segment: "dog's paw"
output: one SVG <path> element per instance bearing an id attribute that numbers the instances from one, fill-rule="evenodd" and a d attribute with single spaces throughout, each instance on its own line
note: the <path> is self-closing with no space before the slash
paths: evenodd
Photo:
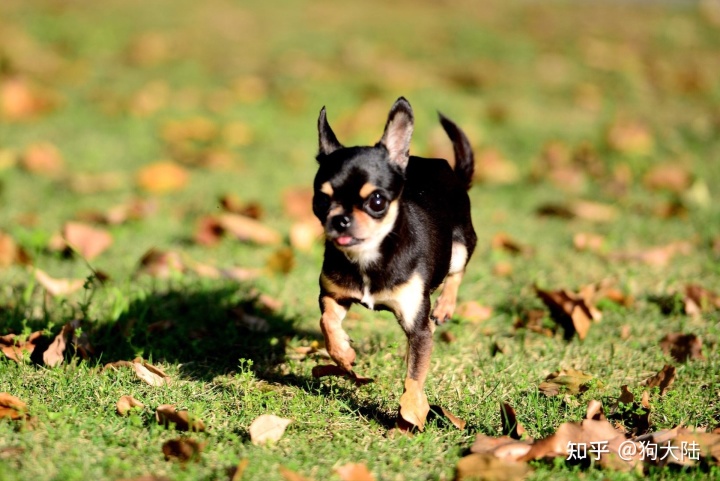
<path id="1" fill-rule="evenodd" d="M 423 431 L 425 423 L 430 407 L 423 389 L 422 384 L 412 379 L 406 379 L 405 384 L 405 389 L 400 399 L 400 408 L 399 413 L 402 420 L 418 428 L 418 430 Z"/>
<path id="2" fill-rule="evenodd" d="M 438 325 L 444 324 L 445 322 L 449 321 L 454 313 L 455 307 L 455 302 L 451 302 L 444 300 L 441 296 L 438 300 L 434 310 L 431 315 L 431 319 Z"/>
<path id="3" fill-rule="evenodd" d="M 336 364 L 347 372 L 352 372 L 352 366 L 354 365 L 356 358 L 356 353 L 354 349 L 348 345 L 350 344 L 346 342 L 344 347 L 336 346 L 327 346 L 327 349 L 330 356 L 336 363 Z"/>

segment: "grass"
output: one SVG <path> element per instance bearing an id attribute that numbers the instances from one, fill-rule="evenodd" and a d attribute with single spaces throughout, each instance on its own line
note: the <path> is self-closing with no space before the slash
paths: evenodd
<path id="1" fill-rule="evenodd" d="M 0 389 L 26 401 L 37 422 L 35 429 L 0 421 L 0 479 L 124 479 L 149 474 L 175 479 L 225 479 L 242 458 L 251 460 L 243 479 L 280 479 L 279 464 L 316 479 L 339 479 L 332 469 L 348 462 L 365 462 L 379 480 L 449 480 L 477 433 L 500 434 L 500 402 L 509 402 L 532 437 L 550 436 L 562 422 L 582 419 L 588 400 L 599 399 L 609 406 L 625 383 L 639 396 L 640 382 L 673 361 L 660 350 L 658 340 L 669 332 L 691 332 L 703 337 L 705 360 L 677 364 L 677 380 L 666 396 L 651 395 L 653 430 L 681 424 L 715 427 L 719 424 L 720 318 L 716 310 L 694 319 L 678 311 L 663 313 L 653 297 L 673 295 L 691 281 L 720 292 L 720 259 L 710 244 L 719 236 L 720 78 L 718 26 L 693 4 L 619 4 L 428 2 L 374 2 L 340 7 L 332 2 L 129 1 L 73 2 L 4 0 L 0 6 L 0 63 L 3 79 L 18 73 L 57 96 L 59 108 L 34 120 L 0 123 L 0 151 L 21 153 L 30 143 L 51 142 L 62 151 L 68 175 L 60 179 L 31 174 L 15 166 L 0 167 L 0 227 L 31 253 L 33 265 L 57 277 L 84 278 L 91 274 L 86 262 L 47 251 L 47 242 L 63 223 L 90 209 L 103 210 L 139 195 L 133 176 L 141 166 L 174 155 L 161 136 L 168 121 L 202 116 L 221 128 L 238 121 L 252 133 L 247 144 L 211 144 L 232 159 L 226 168 L 190 167 L 191 181 L 184 189 L 156 197 L 158 213 L 137 221 L 109 227 L 115 243 L 91 264 L 112 279 L 62 299 L 46 297 L 28 269 L 16 265 L 0 270 L 0 334 L 48 329 L 55 334 L 67 321 L 82 318 L 98 354 L 86 362 L 72 357 L 57 369 L 0 359 Z M 392 317 L 355 308 L 345 323 L 358 351 L 358 372 L 376 381 L 359 389 L 342 379 L 312 379 L 311 370 L 322 358 L 293 359 L 292 348 L 318 340 L 317 281 L 322 255 L 320 246 L 295 254 L 295 268 L 288 274 L 269 273 L 252 282 L 239 284 L 182 274 L 166 280 L 134 275 L 139 258 L 151 247 L 177 250 L 200 262 L 263 268 L 275 249 L 225 240 L 210 249 L 190 242 L 197 218 L 218 211 L 218 196 L 229 193 L 262 204 L 265 223 L 287 235 L 291 221 L 283 210 L 282 195 L 290 188 L 310 186 L 313 179 L 317 112 L 324 104 L 342 142 L 368 144 L 379 137 L 388 107 L 399 94 L 410 98 L 417 115 L 413 152 L 426 155 L 438 150 L 436 108 L 463 125 L 480 152 L 492 147 L 516 165 L 520 175 L 510 184 L 479 183 L 470 191 L 479 243 L 459 296 L 494 307 L 493 318 L 479 324 L 461 318 L 438 330 L 456 334 L 456 343 L 436 342 L 427 389 L 431 404 L 441 404 L 469 423 L 463 432 L 433 420 L 425 432 L 408 439 L 387 437 L 402 389 L 404 338 Z M 638 300 L 631 308 L 603 305 L 603 318 L 583 341 L 544 336 L 511 326 L 521 311 L 542 307 L 531 287 L 574 288 L 609 277 Z M 608 174 L 569 191 L 532 174 L 544 145 L 555 139 L 572 150 L 587 142 L 609 174 L 618 166 L 629 169 L 633 180 L 624 196 L 607 190 Z M 179 434 L 155 424 L 153 409 L 161 403 L 176 404 L 204 420 L 209 430 L 189 436 L 206 444 L 199 463 L 165 462 L 160 445 Z M 679 162 L 691 171 L 710 201 L 685 193 L 686 217 L 660 218 L 651 212 L 674 194 L 644 189 L 642 178 L 657 162 Z M 636 250 L 691 239 L 694 249 L 663 267 L 613 261 L 573 249 L 572 236 L 579 231 L 605 235 L 607 252 Z M 579 197 L 614 204 L 620 217 L 608 223 L 538 217 L 534 210 L 547 202 L 570 202 Z M 283 308 L 268 317 L 270 331 L 256 334 L 239 327 L 228 311 L 251 302 L 254 289 L 280 299 Z M 596 377 L 589 390 L 575 397 L 545 397 L 536 388 L 548 373 L 562 368 L 583 369 Z M 106 362 L 142 356 L 165 369 L 175 382 L 160 389 L 141 384 L 129 370 L 99 372 Z M 620 117 L 638 121 L 651 132 L 653 147 L 636 152 L 610 148 L 606 132 Z M 294 419 L 282 440 L 268 448 L 251 445 L 247 429 L 253 419 L 266 412 Z M 632 479 L 635 475 L 536 462 L 532 479 Z M 109 172 L 121 179 L 117 189 L 82 195 L 68 186 L 76 174 Z M 501 230 L 535 250 L 531 256 L 513 256 L 490 248 L 492 237 Z M 652 479 L 705 479 L 719 474 L 713 469 L 650 471 Z M 148 407 L 124 419 L 115 414 L 115 401 L 130 393 Z M 512 264 L 512 276 L 496 277 L 491 270 L 498 261 Z M 145 110 L 137 95 L 148 88 L 157 107 Z M 149 324 L 173 320 L 173 329 L 152 334 Z M 247 99 L 248 84 L 262 86 L 255 99 Z M 624 325 L 630 325 L 630 337 L 620 337 Z M 492 355 L 495 343 L 505 352 Z"/>

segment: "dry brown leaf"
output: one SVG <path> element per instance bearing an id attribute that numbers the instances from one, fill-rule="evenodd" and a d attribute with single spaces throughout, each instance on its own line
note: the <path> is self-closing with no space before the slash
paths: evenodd
<path id="1" fill-rule="evenodd" d="M 660 396 L 664 395 L 673 383 L 675 379 L 676 371 L 676 367 L 666 364 L 660 372 L 641 383 L 648 388 L 659 387 L 660 391 L 659 392 Z"/>
<path id="2" fill-rule="evenodd" d="M 430 412 L 434 415 L 432 416 L 438 417 L 450 423 L 457 428 L 463 431 L 468 423 L 466 421 L 458 417 L 451 412 L 447 409 L 441 406 L 437 405 L 430 405 Z"/>
<path id="3" fill-rule="evenodd" d="M 145 405 L 130 395 L 124 395 L 116 402 L 116 410 L 119 415 L 124 416 L 133 408 L 137 408 L 144 409 Z"/>
<path id="4" fill-rule="evenodd" d="M 525 432 L 525 428 L 517 421 L 515 410 L 507 403 L 500 403 L 500 412 L 502 427 L 502 434 L 510 437 L 513 439 L 520 439 Z"/>
<path id="5" fill-rule="evenodd" d="M 539 309 L 529 309 L 523 311 L 515 320 L 513 324 L 514 329 L 526 328 L 532 331 L 547 337 L 552 337 L 554 334 L 554 330 L 543 326 L 543 322 L 546 316 L 546 311 Z"/>
<path id="6" fill-rule="evenodd" d="M 607 419 L 605 418 L 603 407 L 601 402 L 596 400 L 590 400 L 588 404 L 585 419 L 603 420 Z"/>
<path id="7" fill-rule="evenodd" d="M 104 229 L 100 229 L 78 222 L 67 222 L 63 228 L 63 235 L 66 241 L 84 258 L 89 261 L 96 257 L 112 245 L 113 239 L 110 233 Z"/>
<path id="8" fill-rule="evenodd" d="M 623 154 L 632 155 L 646 155 L 651 153 L 654 148 L 654 139 L 648 127 L 639 121 L 624 119 L 620 119 L 612 124 L 607 133 L 607 141 L 609 146 L 613 149 Z"/>
<path id="9" fill-rule="evenodd" d="M 491 247 L 496 250 L 503 250 L 512 254 L 516 254 L 532 255 L 533 249 L 527 246 L 521 244 L 507 235 L 505 232 L 499 232 L 494 235 L 491 241 Z"/>
<path id="10" fill-rule="evenodd" d="M 35 269 L 34 274 L 35 278 L 38 282 L 47 292 L 53 296 L 66 296 L 84 287 L 85 279 L 67 279 L 63 278 L 57 279 L 51 277 L 46 273 L 39 269 Z"/>
<path id="11" fill-rule="evenodd" d="M 720 309 L 720 296 L 696 284 L 688 284 L 685 288 L 685 293 L 683 301 L 686 314 L 694 316 L 698 316 L 705 311 L 716 310 Z"/>
<path id="12" fill-rule="evenodd" d="M 0 345 L 5 356 L 17 362 L 21 362 L 22 358 L 27 354 L 28 358 L 33 353 L 38 341 L 42 338 L 42 331 L 37 331 L 30 334 L 28 338 L 24 340 L 19 339 L 15 334 L 9 334 L 4 336 L 0 336 Z"/>
<path id="13" fill-rule="evenodd" d="M 653 190 L 668 190 L 678 194 L 682 193 L 688 189 L 692 183 L 692 175 L 684 165 L 673 163 L 666 163 L 653 166 L 643 177 L 643 182 L 646 188 Z"/>
<path id="14" fill-rule="evenodd" d="M 63 173 L 65 169 L 65 164 L 62 155 L 57 147 L 50 143 L 36 143 L 27 147 L 21 158 L 21 166 L 27 171 L 33 174 L 51 177 L 56 177 Z"/>
<path id="15" fill-rule="evenodd" d="M 249 464 L 249 459 L 245 458 L 239 462 L 237 466 L 233 468 L 230 472 L 230 481 L 241 481 L 244 473 L 247 468 Z"/>
<path id="16" fill-rule="evenodd" d="M 314 215 L 312 206 L 313 190 L 305 187 L 296 187 L 284 191 L 282 195 L 283 208 L 286 215 L 292 219 L 299 221 L 315 220 L 319 224 Z"/>
<path id="17" fill-rule="evenodd" d="M 290 419 L 283 418 L 270 414 L 264 414 L 255 419 L 251 424 L 248 429 L 252 443 L 256 445 L 261 445 L 270 442 L 277 442 L 283 435 L 287 427 L 291 423 Z"/>
<path id="18" fill-rule="evenodd" d="M 593 379 L 593 375 L 574 369 L 564 369 L 552 373 L 547 376 L 546 380 L 539 385 L 539 390 L 544 394 L 548 396 L 553 396 L 558 395 L 564 392 L 571 394 L 578 394 L 587 390 L 589 381 Z"/>
<path id="19" fill-rule="evenodd" d="M 458 339 L 457 338 L 451 331 L 443 331 L 440 335 L 440 339 L 444 342 L 449 344 L 454 342 Z"/>
<path id="20" fill-rule="evenodd" d="M 513 272 L 513 268 L 512 264 L 508 262 L 501 261 L 494 264 L 492 270 L 493 275 L 500 277 L 505 277 L 510 276 Z"/>
<path id="21" fill-rule="evenodd" d="M 66 324 L 58 335 L 54 339 L 43 353 L 42 357 L 45 365 L 52 367 L 54 367 L 60 364 L 64 361 L 64 353 L 68 342 L 71 338 L 74 332 L 76 326 L 72 322 Z"/>
<path id="22" fill-rule="evenodd" d="M 293 251 L 290 247 L 284 246 L 275 250 L 269 257 L 266 264 L 268 269 L 271 273 L 287 274 L 295 267 L 295 256 Z"/>
<path id="23" fill-rule="evenodd" d="M 3 79 L 0 83 L 0 116 L 5 119 L 12 121 L 23 121 L 32 119 L 51 110 L 55 107 L 56 101 L 51 94 L 40 89 L 25 79 L 20 77 L 11 77 Z"/>
<path id="24" fill-rule="evenodd" d="M 687 255 L 691 252 L 693 247 L 692 243 L 685 241 L 677 241 L 666 245 L 648 248 L 634 252 L 619 252 L 610 254 L 609 257 L 612 260 L 629 261 L 638 261 L 652 266 L 663 267 L 667 265 L 674 256 L 678 254 Z"/>
<path id="25" fill-rule="evenodd" d="M 489 146 L 488 148 L 476 150 L 475 159 L 475 172 L 474 179 L 480 183 L 497 184 L 511 184 L 515 182 L 519 179 L 519 171 L 515 163 L 508 159 L 498 150 Z"/>
<path id="26" fill-rule="evenodd" d="M 688 360 L 704 360 L 705 358 L 702 352 L 702 342 L 701 338 L 693 334 L 672 333 L 663 337 L 660 341 L 660 346 L 665 354 L 669 354 L 677 361 L 682 363 Z"/>
<path id="27" fill-rule="evenodd" d="M 217 219 L 220 226 L 226 232 L 239 240 L 253 242 L 262 245 L 276 245 L 280 243 L 282 239 L 280 233 L 273 229 L 254 219 L 240 215 L 227 213 L 219 215 Z"/>
<path id="28" fill-rule="evenodd" d="M 199 462 L 204 445 L 205 444 L 186 438 L 176 438 L 165 442 L 162 447 L 162 450 L 166 460 L 176 460 L 182 463 L 189 462 L 187 461 Z"/>
<path id="29" fill-rule="evenodd" d="M 0 419 L 7 418 L 14 420 L 27 418 L 27 407 L 26 403 L 14 396 L 6 392 L 0 392 Z"/>
<path id="30" fill-rule="evenodd" d="M 172 251 L 163 251 L 152 248 L 142 256 L 139 263 L 138 272 L 150 275 L 150 276 L 160 278 L 168 278 L 175 274 L 184 272 L 185 268 L 179 253 Z"/>
<path id="31" fill-rule="evenodd" d="M 313 481 L 312 478 L 309 478 L 289 469 L 282 465 L 278 465 L 278 470 L 281 476 L 287 481 Z"/>
<path id="32" fill-rule="evenodd" d="M 30 264 L 30 258 L 26 251 L 19 246 L 17 244 L 11 236 L 0 231 L 0 268 L 5 268 L 15 264 L 20 264 L 25 265 Z"/>
<path id="33" fill-rule="evenodd" d="M 196 227 L 193 235 L 193 239 L 195 243 L 205 246 L 212 246 L 219 243 L 224 233 L 224 229 L 220 223 L 216 216 L 203 216 L 198 219 L 196 223 Z"/>
<path id="34" fill-rule="evenodd" d="M 307 252 L 311 250 L 313 246 L 319 243 L 324 239 L 324 230 L 319 221 L 315 218 L 309 218 L 304 220 L 298 221 L 291 225 L 289 235 L 290 245 L 294 248 L 300 251 Z"/>
<path id="35" fill-rule="evenodd" d="M 157 407 L 155 415 L 157 423 L 168 428 L 172 425 L 177 431 L 189 431 L 200 432 L 205 431 L 205 426 L 203 421 L 190 415 L 190 413 L 186 410 L 177 410 L 175 405 L 164 404 Z"/>
<path id="36" fill-rule="evenodd" d="M 146 362 L 139 358 L 137 358 L 131 363 L 137 377 L 146 383 L 152 386 L 157 387 L 171 383 L 170 377 L 160 369 Z"/>
<path id="37" fill-rule="evenodd" d="M 642 397 L 639 403 L 635 401 L 635 397 L 629 390 L 626 384 L 621 387 L 621 394 L 615 404 L 611 408 L 610 418 L 616 420 L 621 421 L 635 436 L 643 434 L 648 432 L 650 427 L 650 417 L 651 407 L 649 401 L 649 391 L 643 391 Z"/>
<path id="38" fill-rule="evenodd" d="M 349 463 L 334 469 L 342 481 L 375 481 L 375 478 L 364 463 Z"/>
<path id="39" fill-rule="evenodd" d="M 598 253 L 602 251 L 604 246 L 605 238 L 600 235 L 591 233 L 582 232 L 574 234 L 573 238 L 573 245 L 576 250 L 581 251 L 586 251 Z"/>
<path id="40" fill-rule="evenodd" d="M 572 444 L 583 444 L 589 447 L 594 443 L 609 441 L 616 438 L 625 436 L 620 433 L 606 420 L 599 420 L 587 419 L 578 423 L 570 422 L 561 424 L 555 433 L 543 439 L 536 441 L 532 444 L 530 450 L 520 459 L 526 461 L 548 457 L 556 457 L 561 456 L 567 459 L 570 453 L 569 449 Z"/>
<path id="41" fill-rule="evenodd" d="M 148 192 L 157 194 L 180 190 L 186 186 L 189 180 L 189 174 L 187 170 L 181 166 L 171 161 L 163 161 L 148 165 L 140 169 L 137 173 L 137 182 L 140 188 Z"/>
<path id="42" fill-rule="evenodd" d="M 473 444 L 470 448 L 471 452 L 479 454 L 493 454 L 499 458 L 514 461 L 522 457 L 529 451 L 531 439 L 521 441 L 513 439 L 507 436 L 502 436 L 497 438 L 488 436 L 483 434 L 478 434 Z"/>
<path id="43" fill-rule="evenodd" d="M 455 313 L 457 317 L 476 323 L 482 322 L 491 318 L 493 313 L 493 308 L 488 306 L 484 306 L 475 301 L 466 301 L 459 304 Z"/>
<path id="44" fill-rule="evenodd" d="M 565 338 L 570 340 L 575 332 L 581 340 L 585 338 L 592 322 L 601 320 L 601 313 L 595 308 L 594 303 L 595 287 L 591 285 L 584 288 L 577 294 L 567 290 L 547 291 L 539 288 L 535 286 L 536 293 L 548 308 L 553 318 L 565 331 Z"/>
<path id="45" fill-rule="evenodd" d="M 538 207 L 536 211 L 539 216 L 552 216 L 567 219 L 571 219 L 576 218 L 599 223 L 614 221 L 618 215 L 617 209 L 613 206 L 594 202 L 578 200 L 571 204 L 545 204 Z"/>
<path id="46" fill-rule="evenodd" d="M 514 481 L 523 479 L 533 470 L 525 463 L 505 460 L 497 457 L 492 454 L 480 454 L 474 453 L 459 459 L 456 469 L 455 481 Z"/>

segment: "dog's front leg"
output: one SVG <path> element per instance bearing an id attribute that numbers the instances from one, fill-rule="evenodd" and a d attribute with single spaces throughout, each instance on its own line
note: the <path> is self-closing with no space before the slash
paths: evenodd
<path id="1" fill-rule="evenodd" d="M 327 350 L 330 356 L 335 362 L 340 367 L 350 375 L 352 372 L 352 366 L 355 362 L 356 354 L 354 350 L 350 345 L 350 341 L 349 337 L 342 327 L 342 322 L 348 311 L 348 305 L 339 302 L 329 295 L 321 295 L 320 302 L 321 314 L 320 326 L 324 337 Z"/>
<path id="2" fill-rule="evenodd" d="M 430 302 L 427 297 L 423 302 L 412 324 L 403 321 L 402 324 L 408 339 L 407 364 L 407 373 L 404 384 L 404 391 L 400 399 L 400 416 L 406 421 L 418 427 L 418 429 L 423 430 L 426 418 L 430 408 L 424 390 L 424 385 L 430 366 L 430 358 L 433 346 L 433 338 L 434 324 L 430 320 Z"/>

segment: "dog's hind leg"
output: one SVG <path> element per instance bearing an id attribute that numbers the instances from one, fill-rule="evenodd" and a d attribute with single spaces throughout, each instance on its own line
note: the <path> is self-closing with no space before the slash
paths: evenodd
<path id="1" fill-rule="evenodd" d="M 435 307 L 432 314 L 432 319 L 436 324 L 441 324 L 447 321 L 453 316 L 456 305 L 458 290 L 462 280 L 469 255 L 465 244 L 455 241 L 452 245 L 452 254 L 450 268 L 449 272 L 444 282 L 441 293 L 437 300 Z"/>

